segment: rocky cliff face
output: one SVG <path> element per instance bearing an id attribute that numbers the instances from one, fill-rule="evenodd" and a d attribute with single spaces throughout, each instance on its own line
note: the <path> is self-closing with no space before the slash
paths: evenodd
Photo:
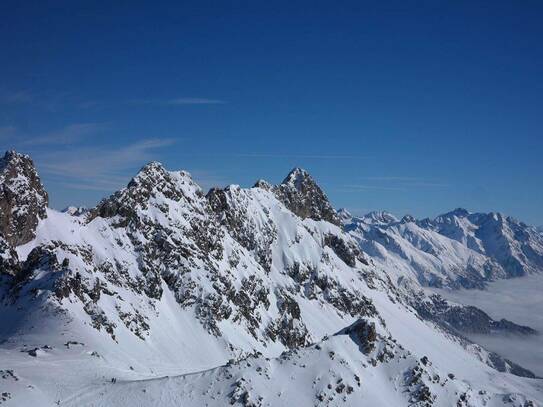
<path id="1" fill-rule="evenodd" d="M 336 213 L 325 194 L 310 175 L 305 170 L 298 168 L 294 168 L 287 176 L 280 185 L 274 186 L 274 192 L 282 203 L 294 213 L 303 219 L 308 218 L 316 220 L 324 220 L 334 224 L 339 225 L 340 221 Z"/>
<path id="2" fill-rule="evenodd" d="M 20 262 L 17 253 L 14 248 L 19 245 L 29 242 L 35 237 L 36 228 L 40 220 L 47 216 L 46 209 L 48 202 L 48 196 L 34 167 L 32 160 L 27 156 L 12 151 L 8 151 L 0 161 L 0 273 L 15 275 L 21 268 Z"/>
<path id="3" fill-rule="evenodd" d="M 7 243 L 16 246 L 26 243 L 34 238 L 36 227 L 40 219 L 46 218 L 46 209 L 48 202 L 48 196 L 29 156 L 23 155 L 9 150 L 0 161 L 0 232 Z"/>

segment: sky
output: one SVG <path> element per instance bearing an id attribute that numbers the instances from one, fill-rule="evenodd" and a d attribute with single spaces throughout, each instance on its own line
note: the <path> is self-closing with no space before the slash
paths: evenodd
<path id="1" fill-rule="evenodd" d="M 90 206 L 125 185 L 145 162 L 159 160 L 170 170 L 188 169 L 204 189 L 233 183 L 251 187 L 258 178 L 279 183 L 294 166 L 306 168 L 323 188 L 336 208 L 345 207 L 355 214 L 384 209 L 400 216 L 432 217 L 460 206 L 472 211 L 500 211 L 535 225 L 543 225 L 543 3 L 539 1 L 398 1 L 281 2 L 179 1 L 172 2 L 18 1 L 3 0 L 0 4 L 0 149 L 14 149 L 32 156 L 50 196 L 51 206 L 59 209 L 69 205 Z"/>

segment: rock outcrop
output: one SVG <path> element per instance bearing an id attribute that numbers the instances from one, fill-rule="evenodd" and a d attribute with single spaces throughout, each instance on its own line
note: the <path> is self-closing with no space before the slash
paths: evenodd
<path id="1" fill-rule="evenodd" d="M 8 151 L 0 161 L 0 233 L 8 244 L 12 246 L 17 246 L 28 242 L 34 238 L 36 228 L 40 219 L 44 219 L 47 215 L 46 210 L 48 203 L 48 196 L 42 184 L 32 161 L 29 156 L 12 151 Z"/>
<path id="2" fill-rule="evenodd" d="M 329 201 L 326 195 L 307 171 L 299 168 L 294 168 L 280 184 L 274 187 L 274 191 L 280 201 L 294 213 L 303 219 L 308 218 L 316 220 L 324 220 L 340 226 L 340 221 L 338 216 Z"/>

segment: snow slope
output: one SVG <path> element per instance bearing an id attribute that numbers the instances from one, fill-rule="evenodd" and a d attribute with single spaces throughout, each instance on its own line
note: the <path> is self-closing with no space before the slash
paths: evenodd
<path id="1" fill-rule="evenodd" d="M 416 286 L 391 280 L 392 271 L 376 267 L 360 249 L 358 236 L 345 232 L 339 225 L 342 214 L 336 214 L 321 189 L 306 171 L 294 169 L 279 186 L 260 181 L 252 188 L 244 189 L 234 185 L 205 194 L 186 171 L 169 172 L 158 163 L 149 163 L 122 189 L 88 211 L 47 211 L 32 231 L 33 239 L 5 250 L 17 261 L 16 268 L 0 272 L 0 403 L 7 405 L 161 405 L 316 405 L 365 404 L 374 405 L 538 405 L 543 397 L 543 380 L 511 374 L 519 369 L 420 314 L 416 308 L 430 299 Z"/>

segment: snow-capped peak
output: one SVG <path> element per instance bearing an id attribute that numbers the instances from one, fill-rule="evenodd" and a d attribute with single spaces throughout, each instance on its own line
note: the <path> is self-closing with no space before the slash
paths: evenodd
<path id="1" fill-rule="evenodd" d="M 144 184 L 150 181 L 154 182 L 158 182 L 162 179 L 166 178 L 169 174 L 169 173 L 160 162 L 151 161 L 140 169 L 140 170 L 132 179 L 129 184 L 130 185 Z"/>
<path id="2" fill-rule="evenodd" d="M 376 224 L 388 224 L 398 222 L 398 218 L 397 218 L 392 214 L 386 211 L 373 211 L 368 213 L 361 218 L 365 223 Z"/>
<path id="3" fill-rule="evenodd" d="M 270 183 L 263 179 L 258 179 L 253 186 L 255 188 L 260 188 L 268 191 L 272 189 L 273 187 Z"/>
<path id="4" fill-rule="evenodd" d="M 294 168 L 281 183 L 274 188 L 274 191 L 277 196 L 290 210 L 302 218 L 311 218 L 315 220 L 324 220 L 337 225 L 341 223 L 336 213 L 324 192 L 306 170 L 299 168 Z"/>
<path id="5" fill-rule="evenodd" d="M 459 217 L 461 218 L 466 217 L 470 215 L 470 212 L 467 210 L 463 208 L 455 208 L 454 210 L 447 213 L 447 214 L 441 216 L 448 216 L 446 215 Z"/>
<path id="6" fill-rule="evenodd" d="M 30 160 L 30 157 L 27 155 L 19 153 L 14 150 L 8 150 L 7 152 L 6 150 L 4 157 L 0 159 L 0 171 L 4 169 L 4 167 L 11 164 L 12 165 L 16 165 L 17 162 L 23 161 Z"/>
<path id="7" fill-rule="evenodd" d="M 311 183 L 315 183 L 315 182 L 308 172 L 304 169 L 297 167 L 292 169 L 285 179 L 283 180 L 281 184 L 286 185 L 291 185 L 295 187 L 298 191 L 302 192 L 303 187 L 306 182 Z"/>
<path id="8" fill-rule="evenodd" d="M 403 216 L 400 222 L 403 223 L 411 223 L 416 221 L 416 219 L 411 215 L 407 214 Z"/>
<path id="9" fill-rule="evenodd" d="M 341 208 L 337 210 L 337 214 L 340 219 L 342 222 L 350 220 L 354 217 L 353 216 L 348 210 L 344 208 Z"/>

